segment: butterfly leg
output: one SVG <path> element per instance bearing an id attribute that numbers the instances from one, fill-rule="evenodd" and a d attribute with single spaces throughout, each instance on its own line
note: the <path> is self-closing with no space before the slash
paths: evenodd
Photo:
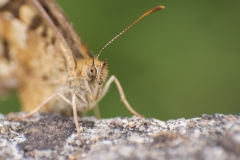
<path id="1" fill-rule="evenodd" d="M 93 111 L 94 115 L 97 119 L 100 119 L 101 117 L 98 104 L 97 103 L 94 107 Z"/>
<path id="2" fill-rule="evenodd" d="M 128 110 L 130 112 L 134 115 L 138 116 L 143 117 L 143 116 L 135 111 L 130 105 L 126 99 L 124 92 L 120 83 L 117 78 L 114 75 L 110 77 L 106 83 L 104 87 L 100 96 L 101 99 L 107 92 L 111 84 L 114 82 L 117 87 L 118 91 L 120 95 L 120 97 L 125 106 Z"/>
<path id="3" fill-rule="evenodd" d="M 61 97 L 65 102 L 71 105 L 72 105 L 71 101 L 69 101 L 66 97 L 59 93 L 56 93 L 54 94 L 49 97 L 44 101 L 36 108 L 32 111 L 28 113 L 24 116 L 18 117 L 11 117 L 8 119 L 15 120 L 19 120 L 31 117 L 32 115 L 38 112 L 40 112 L 38 111 L 51 100 L 57 96 Z"/>
<path id="4" fill-rule="evenodd" d="M 78 136 L 78 138 L 81 146 L 83 143 L 81 136 L 81 132 L 80 127 L 78 121 L 77 111 L 76 104 L 76 93 L 77 92 L 73 93 L 72 100 L 73 114 L 74 118 L 73 116 L 75 124 Z"/>

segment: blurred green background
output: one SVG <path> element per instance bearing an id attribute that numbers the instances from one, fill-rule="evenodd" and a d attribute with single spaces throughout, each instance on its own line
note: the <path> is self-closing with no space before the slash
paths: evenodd
<path id="1" fill-rule="evenodd" d="M 147 117 L 152 117 L 164 120 L 184 117 L 185 118 L 200 116 L 204 113 L 209 114 L 217 113 L 234 114 L 239 114 L 240 108 L 240 22 L 239 18 L 240 14 L 240 1 L 213 1 L 205 0 L 199 1 L 175 0 L 171 1 L 163 0 L 140 1 L 134 0 L 130 1 L 126 0 L 118 1 L 107 0 L 103 1 L 57 0 L 74 25 L 79 34 L 84 41 L 95 54 L 110 40 L 145 12 L 156 5 L 165 5 L 166 9 L 153 14 L 143 20 L 108 47 L 101 56 L 100 59 L 109 58 L 109 63 L 110 75 L 115 75 L 119 80 L 124 90 L 128 100 L 134 109 Z M 102 117 L 131 116 L 121 102 L 115 85 L 112 85 L 108 93 L 100 103 L 100 109 Z M 15 94 L 12 99 L 4 100 L 0 102 L 1 112 L 7 113 L 11 111 L 18 111 L 19 109 L 2 107 L 11 105 L 16 107 Z"/>

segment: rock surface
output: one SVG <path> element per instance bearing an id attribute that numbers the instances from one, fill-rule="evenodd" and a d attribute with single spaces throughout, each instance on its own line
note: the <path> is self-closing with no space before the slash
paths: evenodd
<path id="1" fill-rule="evenodd" d="M 165 160 L 174 159 L 180 159 L 189 160 L 195 159 L 199 160 L 203 159 L 210 160 L 214 159 L 221 160 L 240 159 L 240 116 L 234 115 L 225 115 L 221 114 L 207 115 L 203 115 L 199 118 L 169 120 L 165 122 L 153 118 L 149 119 L 135 117 L 129 118 L 120 118 L 104 119 L 98 120 L 92 117 L 85 117 L 79 120 L 82 131 L 82 137 L 84 144 L 79 146 L 76 130 L 72 118 L 64 117 L 60 115 L 47 113 L 49 114 L 41 114 L 23 121 L 15 122 L 8 121 L 4 115 L 0 115 L 0 159 L 61 159 L 108 160 L 136 160 L 161 159 Z"/>

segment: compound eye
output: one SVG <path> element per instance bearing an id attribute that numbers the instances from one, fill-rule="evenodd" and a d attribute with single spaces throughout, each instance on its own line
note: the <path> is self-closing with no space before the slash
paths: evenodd
<path id="1" fill-rule="evenodd" d="M 91 80 L 95 78 L 97 75 L 97 70 L 95 66 L 94 65 L 93 63 L 92 65 L 88 66 L 86 71 L 87 75 Z"/>

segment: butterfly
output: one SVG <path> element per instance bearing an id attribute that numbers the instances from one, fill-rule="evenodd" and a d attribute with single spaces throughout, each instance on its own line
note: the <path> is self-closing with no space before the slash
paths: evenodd
<path id="1" fill-rule="evenodd" d="M 127 28 L 115 37 L 100 51 L 98 55 L 94 56 L 81 39 L 61 9 L 54 0 L 4 0 L 0 2 L 0 95 L 12 90 L 17 90 L 22 104 L 22 110 L 30 112 L 24 118 L 28 117 L 39 111 L 49 111 L 61 113 L 68 115 L 74 115 L 74 119 L 78 133 L 79 140 L 81 141 L 80 130 L 78 126 L 77 116 L 93 108 L 96 116 L 100 118 L 97 104 L 104 96 L 107 92 L 111 84 L 115 83 L 118 89 L 122 101 L 128 110 L 134 115 L 141 116 L 130 105 L 126 99 L 120 83 L 115 76 L 111 76 L 108 80 L 108 60 L 101 61 L 98 59 L 104 49 L 113 41 L 134 25 L 145 16 L 157 10 L 164 9 L 164 6 L 158 6 L 148 11 Z"/>

